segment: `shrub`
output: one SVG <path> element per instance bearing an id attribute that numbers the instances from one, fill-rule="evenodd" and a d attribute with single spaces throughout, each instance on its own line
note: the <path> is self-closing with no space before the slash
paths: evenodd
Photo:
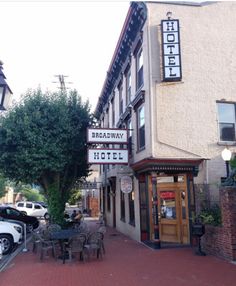
<path id="1" fill-rule="evenodd" d="M 207 208 L 202 209 L 200 213 L 200 216 L 202 223 L 217 226 L 221 225 L 221 211 L 220 207 L 216 204 L 212 206 Z"/>

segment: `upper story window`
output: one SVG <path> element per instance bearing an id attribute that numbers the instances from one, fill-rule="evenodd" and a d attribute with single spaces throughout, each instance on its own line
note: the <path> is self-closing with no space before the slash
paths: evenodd
<path id="1" fill-rule="evenodd" d="M 219 125 L 220 141 L 236 141 L 236 104 L 232 103 L 217 103 L 218 109 L 218 119 Z"/>
<path id="2" fill-rule="evenodd" d="M 126 107 L 131 101 L 131 73 L 130 68 L 127 72 L 126 77 Z"/>
<path id="3" fill-rule="evenodd" d="M 109 109 L 107 109 L 106 112 L 106 117 L 107 121 L 106 119 L 107 123 L 107 128 L 111 127 L 110 126 L 109 113 Z"/>
<path id="4" fill-rule="evenodd" d="M 119 114 L 120 116 L 123 112 L 123 96 L 122 98 L 123 86 L 121 81 L 118 86 L 119 96 Z"/>
<path id="5" fill-rule="evenodd" d="M 111 114 L 112 112 L 111 116 L 111 120 L 112 122 L 111 123 L 113 128 L 115 125 L 115 110 L 114 97 L 111 102 Z"/>
<path id="6" fill-rule="evenodd" d="M 143 51 L 141 47 L 137 53 L 136 58 L 136 89 L 138 90 L 143 84 Z"/>
<path id="7" fill-rule="evenodd" d="M 145 119 L 144 106 L 141 106 L 138 110 L 138 114 L 137 112 L 138 118 L 137 117 L 138 128 L 137 132 L 138 138 L 138 150 L 140 150 L 144 148 L 145 146 Z"/>
<path id="8" fill-rule="evenodd" d="M 129 156 L 132 157 L 132 149 L 133 145 L 132 140 L 133 142 L 132 137 L 132 122 L 130 118 L 127 123 L 128 133 L 128 146 Z"/>

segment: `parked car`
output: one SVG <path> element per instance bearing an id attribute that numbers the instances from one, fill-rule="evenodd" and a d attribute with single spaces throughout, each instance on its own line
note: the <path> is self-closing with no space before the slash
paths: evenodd
<path id="1" fill-rule="evenodd" d="M 16 209 L 28 215 L 36 217 L 44 217 L 47 221 L 49 218 L 49 214 L 47 208 L 46 208 L 40 203 L 25 201 L 20 201 L 22 202 L 17 202 L 15 206 L 16 206 Z"/>
<path id="2" fill-rule="evenodd" d="M 27 232 L 32 232 L 34 228 L 35 229 L 38 228 L 39 224 L 39 220 L 35 217 L 31 216 L 29 216 L 16 209 L 6 206 L 0 206 L 0 217 L 7 219 L 16 220 L 20 221 L 25 223 L 26 225 Z"/>
<path id="3" fill-rule="evenodd" d="M 0 221 L 0 239 L 2 246 L 2 254 L 7 254 L 11 252 L 15 244 L 20 244 L 22 241 L 22 235 L 23 231 L 22 227 L 18 224 L 12 223 L 13 222 Z"/>
<path id="4" fill-rule="evenodd" d="M 23 230 L 23 236 L 24 234 L 24 223 L 22 221 L 9 219 L 1 217 L 0 216 L 0 221 L 4 221 L 17 224 L 21 226 Z"/>
<path id="5" fill-rule="evenodd" d="M 33 203 L 37 203 L 41 205 L 45 208 L 48 208 L 48 205 L 44 202 L 40 201 L 37 201 Z"/>

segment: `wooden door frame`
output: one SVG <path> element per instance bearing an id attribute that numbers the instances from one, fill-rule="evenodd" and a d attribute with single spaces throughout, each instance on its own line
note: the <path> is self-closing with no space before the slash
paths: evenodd
<path id="1" fill-rule="evenodd" d="M 184 176 L 184 182 L 162 183 L 157 184 L 158 198 L 159 220 L 159 229 L 160 239 L 163 240 L 162 231 L 162 227 L 164 223 L 162 225 L 161 221 L 165 222 L 167 226 L 168 225 L 175 225 L 175 221 L 176 223 L 176 235 L 177 239 L 176 243 L 183 243 L 188 244 L 190 240 L 189 224 L 188 207 L 188 192 L 187 175 L 185 174 L 178 174 L 178 176 Z M 164 190 L 174 191 L 175 193 L 175 198 L 176 216 L 176 220 L 170 220 L 162 218 L 161 217 L 160 209 L 161 205 L 160 195 L 161 191 L 166 191 Z M 185 206 L 186 217 L 187 218 L 183 219 L 182 206 L 181 196 L 180 192 L 185 190 L 186 194 L 186 197 L 184 198 Z M 187 234 L 187 238 L 183 236 Z"/>

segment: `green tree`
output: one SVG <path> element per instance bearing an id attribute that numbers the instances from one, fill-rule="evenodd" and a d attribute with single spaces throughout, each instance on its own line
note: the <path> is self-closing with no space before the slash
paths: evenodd
<path id="1" fill-rule="evenodd" d="M 235 157 L 230 160 L 230 165 L 232 170 L 236 170 L 236 156 L 233 156 Z"/>
<path id="2" fill-rule="evenodd" d="M 31 184 L 34 183 L 38 184 L 43 188 L 49 207 L 52 219 L 58 223 L 63 223 L 63 217 L 65 204 L 77 180 L 88 175 L 87 152 L 86 137 L 87 127 L 92 123 L 92 116 L 90 112 L 89 102 L 82 103 L 82 99 L 75 90 L 68 93 L 44 93 L 39 89 L 28 91 L 23 100 L 2 119 L 2 127 L 0 131 L 0 167 L 5 175 L 16 182 L 20 181 Z"/>
<path id="3" fill-rule="evenodd" d="M 23 196 L 29 201 L 45 201 L 45 197 L 42 194 L 40 190 L 40 188 L 35 188 L 33 187 L 29 184 L 25 184 L 21 182 L 15 183 L 16 182 L 11 182 L 11 186 L 14 188 L 14 192 L 17 193 L 22 193 Z"/>
<path id="4" fill-rule="evenodd" d="M 4 196 L 6 193 L 7 180 L 0 172 L 0 198 Z"/>
<path id="5" fill-rule="evenodd" d="M 78 202 L 82 200 L 82 193 L 80 189 L 74 188 L 71 190 L 71 194 L 69 200 L 68 199 L 69 204 L 73 205 L 78 204 Z"/>

